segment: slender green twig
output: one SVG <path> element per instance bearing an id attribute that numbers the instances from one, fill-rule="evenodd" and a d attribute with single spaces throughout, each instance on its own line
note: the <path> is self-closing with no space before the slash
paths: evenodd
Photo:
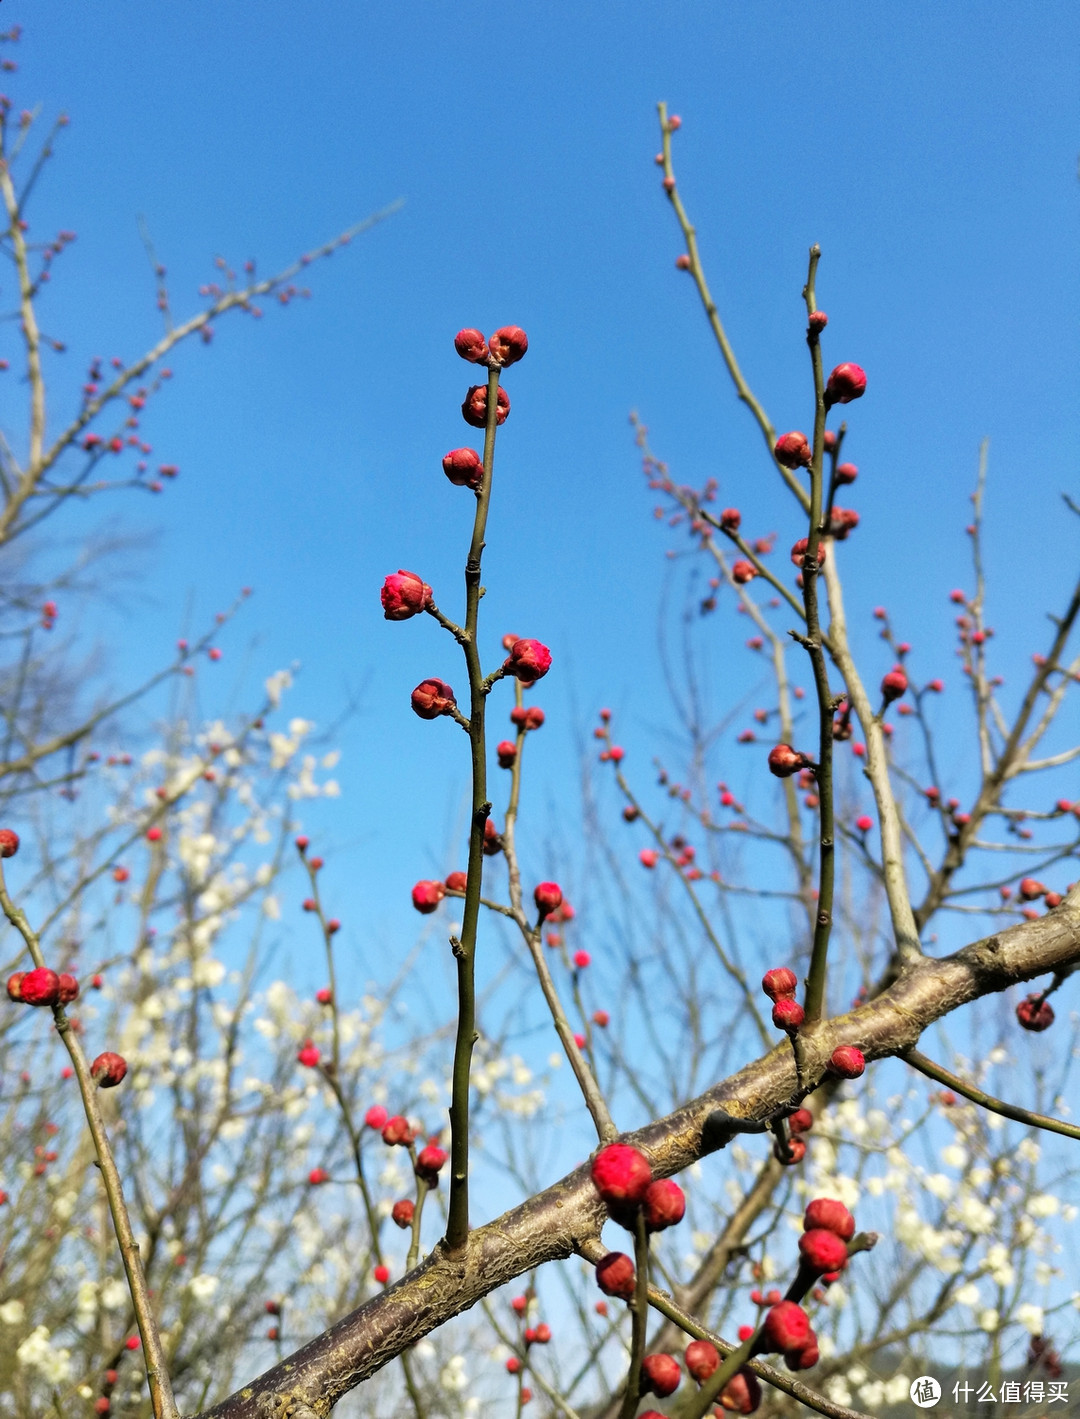
<path id="1" fill-rule="evenodd" d="M 915 1049 L 910 1049 L 899 1055 L 903 1060 L 917 1070 L 992 1112 L 1025 1124 L 1060 1134 L 1073 1139 L 1080 1139 L 1080 1127 L 1023 1108 L 995 1098 L 971 1083 L 945 1069 Z"/>
<path id="2" fill-rule="evenodd" d="M 639 1209 L 635 1218 L 634 1241 L 636 1276 L 635 1292 L 633 1300 L 631 1353 L 626 1388 L 621 1405 L 619 1419 L 633 1419 L 638 1405 L 641 1381 L 642 1363 L 645 1349 L 649 1302 L 649 1258 L 650 1244 L 643 1210 Z"/>

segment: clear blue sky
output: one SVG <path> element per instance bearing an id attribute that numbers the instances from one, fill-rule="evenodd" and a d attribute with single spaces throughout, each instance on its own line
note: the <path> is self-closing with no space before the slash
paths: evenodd
<path id="1" fill-rule="evenodd" d="M 460 325 L 523 324 L 532 340 L 528 359 L 505 377 L 514 408 L 500 440 L 484 602 L 489 664 L 505 629 L 543 638 L 556 658 L 541 695 L 550 727 L 535 738 L 529 796 L 545 813 L 526 828 L 526 856 L 542 872 L 551 803 L 576 793 L 573 736 L 603 702 L 620 714 L 620 736 L 643 775 L 667 704 L 658 676 L 656 615 L 672 540 L 652 520 L 626 418 L 638 408 L 679 481 L 715 477 L 755 531 L 802 535 L 724 375 L 689 281 L 673 268 L 681 244 L 653 163 L 658 98 L 684 117 L 675 159 L 711 282 L 748 377 L 780 427 L 807 427 L 809 403 L 800 293 L 809 243 L 823 245 L 818 298 L 831 317 L 826 358 L 856 360 L 869 371 L 869 393 L 850 415 L 861 529 L 843 550 L 855 633 L 879 668 L 870 607 L 905 608 L 897 630 L 917 644 L 916 673 L 955 681 L 947 589 L 970 584 L 963 530 L 980 437 L 992 438 L 988 546 L 1000 653 L 1021 658 L 1043 641 L 1040 612 L 1059 600 L 1076 563 L 1077 526 L 1061 512 L 1060 490 L 1077 491 L 1077 66 L 1080 17 L 1075 6 L 683 4 L 449 6 L 326 2 L 75 6 L 53 0 L 6 0 L 1 19 L 27 29 L 7 86 L 17 105 L 73 116 L 33 210 L 34 234 L 76 228 L 44 307 L 47 328 L 71 347 L 55 379 L 59 411 L 92 354 L 135 356 L 159 331 L 136 215 L 145 215 L 180 313 L 193 309 L 216 254 L 268 270 L 400 196 L 402 213 L 310 273 L 315 299 L 254 322 L 223 320 L 211 348 L 189 347 L 171 361 L 177 376 L 145 424 L 156 454 L 183 469 L 163 498 L 113 504 L 126 529 L 158 531 L 156 546 L 95 628 L 111 640 L 117 680 L 148 670 L 171 651 L 190 593 L 206 618 L 248 583 L 257 592 L 211 673 L 231 690 L 253 642 L 239 704 L 278 666 L 304 661 L 291 709 L 326 726 L 356 690 L 361 710 L 341 733 L 343 798 L 307 815 L 331 853 L 329 900 L 369 940 L 411 940 L 410 883 L 443 868 L 467 773 L 463 737 L 447 722 L 423 724 L 408 713 L 409 689 L 429 673 L 464 683 L 454 646 L 430 623 L 385 624 L 377 597 L 383 575 L 401 566 L 421 572 L 450 612 L 457 603 L 472 499 L 445 483 L 439 457 L 469 437 L 457 409 L 470 377 L 450 343 Z M 738 686 L 754 683 L 738 627 L 714 618 L 715 665 Z M 750 768 L 729 746 L 718 769 L 739 785 Z"/>

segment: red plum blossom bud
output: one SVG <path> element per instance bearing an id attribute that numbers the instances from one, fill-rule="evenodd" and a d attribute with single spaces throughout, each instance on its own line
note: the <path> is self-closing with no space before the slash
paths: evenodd
<path id="1" fill-rule="evenodd" d="M 835 1232 L 822 1228 L 814 1228 L 803 1233 L 799 1240 L 800 1253 L 807 1268 L 819 1274 L 843 1269 L 847 1261 L 847 1249 L 844 1242 Z"/>
<path id="2" fill-rule="evenodd" d="M 643 1356 L 641 1369 L 642 1373 L 641 1394 L 651 1392 L 662 1398 L 669 1396 L 678 1388 L 682 1378 L 680 1367 L 676 1359 L 669 1354 L 657 1353 Z"/>
<path id="3" fill-rule="evenodd" d="M 401 569 L 397 573 L 386 576 L 381 592 L 381 599 L 385 619 L 396 621 L 408 619 L 424 611 L 431 601 L 431 587 L 414 573 Z"/>
<path id="4" fill-rule="evenodd" d="M 411 702 L 413 710 L 420 718 L 432 719 L 452 712 L 456 707 L 456 699 L 452 689 L 445 681 L 432 677 L 421 682 L 412 692 Z"/>
<path id="5" fill-rule="evenodd" d="M 450 451 L 442 460 L 443 471 L 450 482 L 456 486 L 463 486 L 475 489 L 479 487 L 483 479 L 483 464 L 480 454 L 471 448 L 463 447 Z"/>
<path id="6" fill-rule="evenodd" d="M 516 326 L 507 326 L 499 329 L 489 338 L 489 350 L 491 358 L 503 367 L 518 362 L 528 350 L 528 338 L 524 330 Z"/>
<path id="7" fill-rule="evenodd" d="M 429 1143 L 417 1154 L 417 1171 L 423 1175 L 427 1175 L 429 1179 L 434 1178 L 445 1164 L 447 1160 L 448 1153 L 436 1144 Z"/>
<path id="8" fill-rule="evenodd" d="M 827 326 L 828 320 L 827 314 L 822 310 L 811 312 L 808 318 L 808 322 L 809 328 L 812 333 L 817 334 Z"/>
<path id="9" fill-rule="evenodd" d="M 414 1133 L 405 1116 L 397 1115 L 389 1118 L 381 1130 L 381 1135 L 385 1143 L 391 1146 L 407 1146 L 413 1141 Z"/>
<path id="10" fill-rule="evenodd" d="M 741 514 L 739 510 L 735 508 L 726 508 L 721 512 L 719 520 L 721 526 L 725 531 L 734 532 L 738 531 L 741 524 Z"/>
<path id="11" fill-rule="evenodd" d="M 21 991 L 21 984 L 27 972 L 16 972 L 8 978 L 6 987 L 9 1000 L 16 1002 L 22 1000 Z"/>
<path id="12" fill-rule="evenodd" d="M 792 1166 L 798 1164 L 804 1159 L 806 1152 L 806 1142 L 800 1137 L 792 1137 L 787 1141 L 786 1148 L 779 1139 L 774 1141 L 773 1148 L 773 1155 L 783 1166 Z"/>
<path id="13" fill-rule="evenodd" d="M 838 485 L 847 485 L 853 483 L 856 479 L 858 475 L 858 468 L 856 464 L 850 462 L 846 462 L 838 465 L 835 471 L 835 480 Z"/>
<path id="14" fill-rule="evenodd" d="M 901 666 L 897 665 L 883 677 L 881 684 L 881 691 L 885 702 L 889 703 L 901 697 L 907 692 L 908 682 L 906 674 Z"/>
<path id="15" fill-rule="evenodd" d="M 641 1202 L 652 1180 L 651 1166 L 643 1153 L 630 1145 L 614 1143 L 600 1150 L 591 1163 L 591 1178 L 605 1204 L 618 1207 L 635 1206 Z"/>
<path id="16" fill-rule="evenodd" d="M 762 990 L 774 1002 L 793 995 L 798 985 L 798 979 L 795 973 L 788 968 L 773 968 L 765 973 L 762 979 Z"/>
<path id="17" fill-rule="evenodd" d="M 528 707 L 516 707 L 510 711 L 510 718 L 512 723 L 526 731 L 536 730 L 543 726 L 545 719 L 544 711 L 536 705 Z"/>
<path id="18" fill-rule="evenodd" d="M 1051 1005 L 1037 994 L 1031 994 L 1016 1006 L 1017 1020 L 1024 1029 L 1033 1032 L 1041 1032 L 1052 1026 L 1055 1016 Z"/>
<path id="19" fill-rule="evenodd" d="M 478 385 L 470 387 L 461 407 L 462 415 L 466 422 L 475 428 L 486 428 L 487 416 L 487 387 Z M 500 386 L 497 392 L 497 408 L 495 420 L 497 425 L 504 423 L 510 411 L 510 400 L 504 389 Z"/>
<path id="20" fill-rule="evenodd" d="M 65 1005 L 76 999 L 79 994 L 79 983 L 73 975 L 65 972 L 59 974 L 59 981 L 58 1000 L 61 1005 Z"/>
<path id="21" fill-rule="evenodd" d="M 654 869 L 659 858 L 659 853 L 653 849 L 644 849 L 639 852 L 639 860 L 644 867 L 648 869 Z"/>
<path id="22" fill-rule="evenodd" d="M 866 390 L 867 378 L 865 372 L 857 364 L 846 362 L 835 367 L 830 374 L 826 385 L 825 396 L 826 405 L 830 406 L 837 403 L 846 404 L 862 396 Z"/>
<path id="23" fill-rule="evenodd" d="M 1020 898 L 1025 901 L 1032 901 L 1044 896 L 1047 890 L 1045 886 L 1036 879 L 1029 877 L 1020 880 L 1018 891 Z"/>
<path id="24" fill-rule="evenodd" d="M 406 1229 L 411 1226 L 415 1211 L 415 1203 L 410 1199 L 400 1199 L 394 1203 L 391 1213 L 391 1217 L 394 1223 L 402 1229 Z"/>
<path id="25" fill-rule="evenodd" d="M 454 339 L 455 349 L 462 358 L 469 362 L 480 363 L 486 360 L 489 352 L 488 345 L 482 333 L 475 329 L 467 328 L 459 331 Z"/>
<path id="26" fill-rule="evenodd" d="M 467 885 L 467 872 L 456 871 L 449 874 L 445 882 L 445 886 L 448 891 L 457 891 L 464 892 Z"/>
<path id="27" fill-rule="evenodd" d="M 811 1340 L 806 1346 L 785 1352 L 785 1366 L 792 1371 L 797 1371 L 810 1368 L 817 1364 L 820 1357 L 819 1347 L 811 1331 Z"/>
<path id="28" fill-rule="evenodd" d="M 724 1410 L 744 1415 L 752 1414 L 759 1408 L 762 1395 L 760 1383 L 754 1373 L 747 1369 L 740 1369 L 726 1385 L 720 1396 L 720 1407 Z"/>
<path id="29" fill-rule="evenodd" d="M 789 1131 L 793 1134 L 809 1131 L 813 1126 L 813 1116 L 810 1110 L 804 1107 L 795 1111 L 787 1120 Z M 821 1222 L 813 1225 L 823 1225 Z"/>
<path id="30" fill-rule="evenodd" d="M 48 968 L 36 968 L 24 974 L 20 986 L 20 1000 L 28 1005 L 42 1007 L 56 1005 L 59 1001 L 60 979 L 57 973 Z"/>
<path id="31" fill-rule="evenodd" d="M 777 744 L 770 752 L 768 758 L 769 771 L 776 777 L 784 778 L 789 777 L 801 769 L 809 766 L 810 762 L 805 754 L 794 750 L 789 744 Z"/>
<path id="32" fill-rule="evenodd" d="M 500 768 L 512 768 L 517 760 L 517 745 L 512 741 L 506 740 L 499 743 L 496 747 L 497 758 Z"/>
<path id="33" fill-rule="evenodd" d="M 859 525 L 859 514 L 853 510 L 834 506 L 831 513 L 828 529 L 828 534 L 836 540 L 845 540 L 852 531 Z"/>
<path id="34" fill-rule="evenodd" d="M 390 1279 L 390 1272 L 388 1267 L 383 1264 L 375 1266 L 372 1273 L 375 1281 L 380 1284 L 385 1285 Z"/>
<path id="35" fill-rule="evenodd" d="M 838 1046 L 831 1055 L 828 1068 L 831 1073 L 843 1078 L 857 1078 L 865 1071 L 865 1058 L 861 1051 L 855 1046 Z"/>
<path id="36" fill-rule="evenodd" d="M 691 260 L 688 254 L 682 253 L 676 258 L 675 263 L 677 269 L 688 272 L 691 268 Z"/>
<path id="37" fill-rule="evenodd" d="M 629 1300 L 633 1297 L 635 1288 L 635 1270 L 631 1258 L 625 1254 L 616 1252 L 606 1255 L 596 1266 L 596 1278 L 598 1286 L 604 1294 Z"/>
<path id="38" fill-rule="evenodd" d="M 798 430 L 782 434 L 774 446 L 775 457 L 782 465 L 791 469 L 810 465 L 812 458 L 812 451 L 805 435 Z"/>
<path id="39" fill-rule="evenodd" d="M 563 894 L 559 885 L 553 882 L 541 882 L 534 891 L 534 900 L 541 916 L 545 916 L 554 911 L 562 904 Z"/>
<path id="40" fill-rule="evenodd" d="M 421 880 L 415 884 L 412 890 L 412 901 L 415 909 L 422 914 L 429 914 L 435 911 L 445 894 L 444 884 L 438 881 L 428 880 Z"/>
<path id="41" fill-rule="evenodd" d="M 796 541 L 791 548 L 790 559 L 795 566 L 802 568 L 808 552 L 809 544 L 809 538 L 801 538 Z M 827 561 L 828 549 L 824 543 L 819 543 L 817 551 L 817 564 L 819 568 Z"/>
<path id="42" fill-rule="evenodd" d="M 802 1348 L 811 1335 L 810 1321 L 804 1309 L 793 1301 L 781 1301 L 770 1309 L 763 1322 L 762 1333 L 763 1349 L 775 1351 L 784 1351 Z"/>
<path id="43" fill-rule="evenodd" d="M 321 1055 L 319 1049 L 308 1039 L 297 1053 L 297 1059 L 300 1064 L 306 1067 L 312 1068 L 318 1065 Z"/>
<path id="44" fill-rule="evenodd" d="M 797 1030 L 804 1023 L 805 1015 L 803 1007 L 793 999 L 788 997 L 778 1000 L 773 1007 L 772 1020 L 775 1027 L 787 1031 Z"/>
<path id="45" fill-rule="evenodd" d="M 107 1051 L 98 1055 L 93 1061 L 90 1067 L 91 1076 L 100 1088 L 112 1088 L 120 1084 L 127 1072 L 127 1062 L 122 1056 L 114 1052 Z"/>
<path id="46" fill-rule="evenodd" d="M 699 1384 L 703 1382 L 716 1370 L 720 1362 L 720 1357 L 716 1347 L 706 1340 L 694 1340 L 687 1346 L 684 1355 L 686 1366 L 689 1373 Z"/>
<path id="47" fill-rule="evenodd" d="M 330 1180 L 330 1174 L 323 1167 L 316 1167 L 308 1174 L 308 1183 L 314 1186 L 326 1183 Z"/>
<path id="48" fill-rule="evenodd" d="M 364 1121 L 366 1126 L 374 1130 L 381 1131 L 387 1122 L 389 1117 L 387 1109 L 381 1105 L 373 1105 L 366 1111 Z"/>
<path id="49" fill-rule="evenodd" d="M 685 1214 L 685 1196 L 680 1186 L 671 1179 L 662 1179 L 651 1182 L 646 1189 L 643 1198 L 644 1215 L 647 1229 L 651 1232 L 663 1230 L 680 1222 Z"/>
<path id="50" fill-rule="evenodd" d="M 483 853 L 488 856 L 493 856 L 502 851 L 503 841 L 493 821 L 489 818 L 485 824 L 485 830 L 483 846 Z"/>
<path id="51" fill-rule="evenodd" d="M 10 858 L 17 853 L 20 841 L 18 834 L 9 828 L 0 829 L 0 858 Z"/>
<path id="52" fill-rule="evenodd" d="M 819 1198 L 809 1202 L 804 1215 L 804 1230 L 824 1229 L 832 1232 L 843 1241 L 850 1241 L 855 1234 L 856 1226 L 854 1217 L 845 1205 L 837 1199 Z M 789 1120 L 789 1127 L 793 1126 L 793 1120 Z"/>
<path id="53" fill-rule="evenodd" d="M 855 827 L 861 832 L 867 832 L 873 827 L 873 819 L 867 815 L 862 815 L 855 820 Z"/>
<path id="54" fill-rule="evenodd" d="M 510 655 L 504 663 L 505 670 L 524 684 L 532 684 L 547 673 L 553 660 L 548 648 L 536 639 L 523 638 L 514 641 L 510 649 Z"/>
<path id="55" fill-rule="evenodd" d="M 759 574 L 753 564 L 745 560 L 738 560 L 732 566 L 732 579 L 741 586 L 748 583 Z"/>

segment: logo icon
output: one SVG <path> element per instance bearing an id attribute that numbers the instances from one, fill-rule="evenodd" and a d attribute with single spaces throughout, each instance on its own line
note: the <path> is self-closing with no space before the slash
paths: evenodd
<path id="1" fill-rule="evenodd" d="M 940 1400 L 942 1392 L 940 1384 L 934 1377 L 926 1375 L 916 1378 L 909 1387 L 909 1393 L 912 1403 L 920 1408 L 927 1408 L 935 1406 Z"/>

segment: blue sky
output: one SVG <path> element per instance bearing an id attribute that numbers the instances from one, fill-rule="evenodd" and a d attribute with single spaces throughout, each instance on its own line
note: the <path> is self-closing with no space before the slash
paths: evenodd
<path id="1" fill-rule="evenodd" d="M 410 883 L 444 868 L 467 771 L 463 737 L 447 722 L 423 724 L 408 713 L 408 691 L 426 674 L 464 683 L 455 648 L 430 623 L 385 624 L 377 597 L 383 575 L 401 566 L 421 572 L 452 613 L 467 543 L 472 499 L 445 483 L 438 460 L 468 436 L 457 409 L 470 378 L 450 342 L 460 325 L 523 324 L 531 352 L 505 379 L 514 410 L 500 437 L 484 606 L 489 664 L 506 629 L 544 639 L 556 658 L 540 695 L 550 724 L 534 741 L 525 855 L 542 876 L 546 843 L 576 819 L 576 741 L 602 702 L 617 711 L 620 736 L 642 776 L 668 713 L 657 653 L 657 607 L 668 576 L 676 609 L 685 583 L 663 554 L 682 543 L 652 520 L 626 418 L 636 407 L 680 482 L 715 477 L 754 532 L 778 531 L 781 547 L 802 533 L 728 384 L 688 280 L 673 268 L 681 244 L 655 169 L 657 99 L 682 116 L 675 163 L 713 289 L 748 377 L 780 427 L 808 427 L 810 405 L 800 295 L 809 243 L 823 245 L 818 298 L 830 315 L 826 360 L 856 359 L 870 374 L 868 396 L 850 412 L 850 454 L 863 470 L 851 499 L 863 523 L 843 551 L 853 632 L 875 677 L 887 657 L 874 640 L 870 607 L 886 603 L 916 648 L 915 673 L 955 682 L 947 590 L 970 583 L 964 532 L 980 437 L 991 437 L 987 543 L 997 644 L 1006 670 L 1043 642 L 1042 611 L 1060 601 L 1075 567 L 1076 529 L 1059 501 L 1076 479 L 1078 14 L 1065 3 L 1026 9 L 969 4 L 810 8 L 797 3 L 461 7 L 340 3 L 153 6 L 114 0 L 92 12 L 52 0 L 6 0 L 2 19 L 26 27 L 8 89 L 17 104 L 73 116 L 32 211 L 35 236 L 70 226 L 79 239 L 58 264 L 42 318 L 71 351 L 55 369 L 54 420 L 69 409 L 89 355 L 134 357 L 159 331 L 137 217 L 143 214 L 168 273 L 176 312 L 194 310 L 216 254 L 268 270 L 399 197 L 403 211 L 310 273 L 314 298 L 256 322 L 223 320 L 211 348 L 189 346 L 170 361 L 177 375 L 144 424 L 157 455 L 183 470 L 164 497 L 112 504 L 126 531 L 156 535 L 130 580 L 82 628 L 109 641 L 116 682 L 153 668 L 195 616 L 208 618 L 248 583 L 256 592 L 206 678 L 206 710 L 251 701 L 267 672 L 303 661 L 291 709 L 326 726 L 353 693 L 360 709 L 341 731 L 343 797 L 307 815 L 332 850 L 326 884 L 339 915 L 385 941 L 413 938 Z M 729 698 L 756 683 L 739 625 L 719 616 L 708 623 L 713 681 Z M 728 745 L 717 770 L 739 787 L 758 769 Z M 69 538 L 103 515 L 101 504 L 53 528 Z M 12 383 L 3 387 L 5 427 L 18 430 Z"/>

